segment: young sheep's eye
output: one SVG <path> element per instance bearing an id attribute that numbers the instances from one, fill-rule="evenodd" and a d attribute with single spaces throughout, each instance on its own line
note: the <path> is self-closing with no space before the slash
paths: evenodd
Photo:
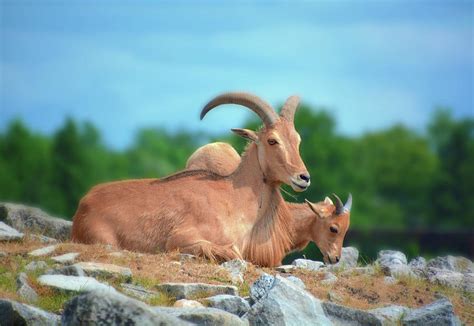
<path id="1" fill-rule="evenodd" d="M 338 229 L 336 227 L 332 226 L 331 225 L 330 230 L 331 232 L 337 234 L 338 233 Z"/>
<path id="2" fill-rule="evenodd" d="M 268 144 L 273 145 L 277 144 L 278 142 L 274 139 L 268 139 Z"/>

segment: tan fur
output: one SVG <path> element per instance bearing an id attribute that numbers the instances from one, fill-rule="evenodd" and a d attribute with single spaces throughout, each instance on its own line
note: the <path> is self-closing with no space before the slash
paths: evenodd
<path id="1" fill-rule="evenodd" d="M 130 180 L 102 184 L 95 187 L 82 199 L 73 220 L 72 241 L 87 243 L 107 243 L 125 249 L 149 252 L 179 250 L 190 253 L 202 255 L 212 259 L 225 260 L 247 256 L 263 266 L 274 266 L 280 259 L 274 257 L 291 248 L 291 242 L 289 236 L 275 253 L 268 249 L 283 238 L 277 234 L 289 232 L 288 221 L 291 217 L 278 189 L 283 182 L 292 185 L 306 169 L 298 153 L 299 137 L 290 121 L 281 118 L 274 125 L 265 127 L 257 133 L 238 129 L 239 134 L 255 138 L 256 141 L 250 144 L 234 172 L 228 176 L 221 176 L 205 171 L 185 171 L 161 180 L 152 179 Z M 282 143 L 273 146 L 268 143 L 268 138 L 277 135 Z M 254 228 L 256 220 L 260 227 Z"/>

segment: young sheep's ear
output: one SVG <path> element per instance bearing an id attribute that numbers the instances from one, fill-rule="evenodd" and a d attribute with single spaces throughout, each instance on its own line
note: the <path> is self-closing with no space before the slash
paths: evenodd
<path id="1" fill-rule="evenodd" d="M 240 136 L 246 139 L 248 139 L 252 141 L 257 141 L 258 138 L 256 132 L 253 131 L 248 129 L 232 128 L 231 131 Z"/>
<path id="2" fill-rule="evenodd" d="M 316 214 L 318 218 L 325 218 L 327 214 L 327 211 L 325 207 L 320 207 L 322 206 L 313 203 L 306 199 L 305 200 L 306 204 L 309 206 L 312 211 Z"/>

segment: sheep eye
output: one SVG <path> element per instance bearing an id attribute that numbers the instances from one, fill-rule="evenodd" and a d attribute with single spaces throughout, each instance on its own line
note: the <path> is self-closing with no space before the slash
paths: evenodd
<path id="1" fill-rule="evenodd" d="M 332 226 L 331 225 L 330 230 L 331 232 L 337 234 L 338 233 L 338 229 L 336 227 Z"/>
<path id="2" fill-rule="evenodd" d="M 273 145 L 277 144 L 278 142 L 274 139 L 268 139 L 268 144 Z"/>

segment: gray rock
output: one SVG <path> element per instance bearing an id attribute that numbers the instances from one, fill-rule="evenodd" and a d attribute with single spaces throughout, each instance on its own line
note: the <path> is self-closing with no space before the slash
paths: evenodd
<path id="1" fill-rule="evenodd" d="M 41 285 L 48 286 L 61 290 L 79 292 L 99 290 L 109 291 L 112 292 L 116 292 L 114 288 L 106 284 L 102 283 L 91 277 L 70 276 L 60 275 L 43 275 L 38 278 L 38 281 Z"/>
<path id="2" fill-rule="evenodd" d="M 329 302 L 323 302 L 323 308 L 326 315 L 334 325 L 339 326 L 339 325 L 356 326 L 363 326 L 368 325 L 381 326 L 382 322 L 373 314 L 363 310 L 355 309 Z"/>
<path id="3" fill-rule="evenodd" d="M 86 275 L 95 277 L 99 276 L 108 277 L 123 277 L 127 280 L 130 280 L 132 276 L 132 272 L 129 268 L 115 265 L 111 264 L 107 264 L 94 262 L 80 262 L 73 265 L 80 268 L 85 272 Z"/>
<path id="4" fill-rule="evenodd" d="M 28 236 L 30 239 L 38 241 L 45 244 L 53 244 L 58 243 L 58 240 L 53 238 L 49 237 L 39 234 L 29 234 Z"/>
<path id="5" fill-rule="evenodd" d="M 293 261 L 292 264 L 298 268 L 307 270 L 316 271 L 320 269 L 326 265 L 323 262 L 310 260 L 308 259 L 297 259 Z"/>
<path id="6" fill-rule="evenodd" d="M 36 292 L 31 287 L 28 283 L 28 277 L 26 273 L 20 273 L 16 281 L 17 281 L 17 293 L 20 297 L 28 302 L 33 303 L 37 302 L 38 300 L 38 296 Z"/>
<path id="7" fill-rule="evenodd" d="M 65 264 L 72 264 L 75 260 L 80 254 L 78 253 L 74 253 L 74 252 L 72 253 L 67 253 L 59 256 L 55 256 L 51 258 L 54 261 L 58 263 Z"/>
<path id="8" fill-rule="evenodd" d="M 325 272 L 324 274 L 324 278 L 321 280 L 321 284 L 325 285 L 329 285 L 334 284 L 337 280 L 338 279 L 333 273 L 329 272 Z"/>
<path id="9" fill-rule="evenodd" d="M 358 262 L 359 252 L 357 248 L 353 247 L 343 247 L 342 249 L 340 261 L 338 263 L 334 264 L 328 266 L 329 269 L 334 270 L 338 270 L 347 268 L 356 267 Z"/>
<path id="10" fill-rule="evenodd" d="M 392 305 L 388 306 L 369 310 L 368 312 L 372 313 L 383 325 L 400 325 L 401 320 L 403 316 L 411 310 L 409 308 L 402 306 Z"/>
<path id="11" fill-rule="evenodd" d="M 13 227 L 21 232 L 27 232 L 38 233 L 60 240 L 68 240 L 70 237 L 72 222 L 50 216 L 41 210 L 37 208 L 30 207 L 22 205 L 7 203 L 0 203 L 0 220 Z"/>
<path id="12" fill-rule="evenodd" d="M 464 257 L 454 256 L 447 255 L 449 256 L 437 257 L 432 259 L 427 263 L 426 268 L 434 268 L 447 270 L 462 273 L 474 273 L 474 266 L 473 262 Z"/>
<path id="13" fill-rule="evenodd" d="M 418 309 L 414 309 L 409 312 L 403 317 L 402 321 L 402 325 L 434 325 L 438 326 L 447 325 L 460 325 L 459 321 L 454 314 L 453 307 L 450 301 L 446 299 L 441 299 L 429 304 L 424 306 Z"/>
<path id="14" fill-rule="evenodd" d="M 221 285 L 215 285 L 200 283 L 166 283 L 162 284 L 156 285 L 156 289 L 160 292 L 165 293 L 169 297 L 178 299 L 191 299 L 202 298 L 222 294 L 238 295 L 237 287 L 233 286 Z"/>
<path id="15" fill-rule="evenodd" d="M 2 222 L 0 222 L 0 241 L 18 241 L 23 239 L 24 235 L 24 234 L 19 232 L 15 229 Z"/>
<path id="16" fill-rule="evenodd" d="M 181 253 L 180 255 L 179 253 L 179 258 L 180 262 L 181 262 L 196 261 L 197 257 L 197 256 L 190 254 Z"/>
<path id="17" fill-rule="evenodd" d="M 62 316 L 62 325 L 187 325 L 189 324 L 169 314 L 162 313 L 158 313 L 145 304 L 139 301 L 125 296 L 117 292 L 106 291 L 95 291 L 82 294 L 75 297 L 66 303 L 64 309 Z"/>
<path id="18" fill-rule="evenodd" d="M 265 297 L 265 296 L 273 286 L 275 281 L 275 277 L 265 273 L 263 273 L 253 284 L 250 289 L 250 297 L 251 303 L 254 303 Z"/>
<path id="19" fill-rule="evenodd" d="M 243 260 L 239 259 L 233 259 L 235 260 L 228 261 L 221 264 L 221 267 L 228 271 L 232 281 L 232 283 L 237 284 L 243 283 L 244 279 L 243 276 L 247 269 L 247 264 L 248 263 Z"/>
<path id="20" fill-rule="evenodd" d="M 293 271 L 293 270 L 297 268 L 295 265 L 282 265 L 277 267 L 276 266 L 275 270 L 282 273 L 289 273 Z"/>
<path id="21" fill-rule="evenodd" d="M 250 306 L 248 302 L 242 298 L 238 296 L 228 295 L 218 295 L 216 296 L 210 297 L 203 300 L 206 305 L 210 307 L 220 309 L 238 316 L 240 317 L 247 313 L 250 308 Z"/>
<path id="22" fill-rule="evenodd" d="M 463 278 L 462 285 L 462 290 L 472 294 L 473 292 L 474 294 L 474 273 L 465 273 Z"/>
<path id="23" fill-rule="evenodd" d="M 427 262 L 426 264 L 426 259 L 422 257 L 417 257 L 413 259 L 412 259 L 408 265 L 413 273 L 417 276 L 420 277 L 425 277 L 425 273 Z"/>
<path id="24" fill-rule="evenodd" d="M 291 276 L 286 277 L 286 279 L 292 282 L 296 285 L 302 289 L 305 289 L 306 287 L 303 281 L 299 278 L 291 275 Z"/>
<path id="25" fill-rule="evenodd" d="M 272 286 L 268 290 L 250 309 L 245 318 L 249 321 L 251 325 L 332 325 L 325 315 L 320 301 L 307 292 L 286 279 L 277 275 L 274 280 Z M 262 276 L 268 278 L 267 274 Z"/>
<path id="26" fill-rule="evenodd" d="M 60 316 L 44 311 L 38 308 L 23 304 L 13 301 L 0 298 L 0 320 L 3 325 L 21 325 L 54 326 L 60 324 Z"/>
<path id="27" fill-rule="evenodd" d="M 50 246 L 49 246 L 37 249 L 30 252 L 29 255 L 32 256 L 38 257 L 41 256 L 45 256 L 49 255 L 55 251 L 57 247 L 57 245 L 52 245 Z"/>
<path id="28" fill-rule="evenodd" d="M 44 269 L 48 267 L 48 265 L 43 261 L 33 261 L 31 262 L 25 266 L 25 270 L 29 272 L 32 272 L 38 270 Z"/>
<path id="29" fill-rule="evenodd" d="M 174 308 L 160 307 L 156 307 L 152 310 L 158 313 L 167 315 L 179 318 L 185 322 L 189 322 L 194 325 L 218 326 L 222 325 L 237 326 L 249 325 L 248 324 L 235 315 L 219 309 L 211 308 Z"/>
<path id="30" fill-rule="evenodd" d="M 76 276 L 86 276 L 84 272 L 80 267 L 72 265 L 61 267 L 59 268 L 51 269 L 45 272 L 46 275 L 57 275 Z"/>
<path id="31" fill-rule="evenodd" d="M 461 273 L 446 269 L 441 269 L 432 267 L 428 267 L 426 271 L 426 275 L 428 280 L 432 283 L 440 284 L 441 285 L 450 287 L 459 288 L 462 286 L 464 275 Z"/>
<path id="32" fill-rule="evenodd" d="M 378 253 L 378 257 L 377 262 L 380 266 L 385 275 L 390 276 L 398 277 L 403 276 L 415 276 L 415 275 L 407 264 L 407 260 L 405 254 L 399 251 L 387 250 L 383 250 Z"/>
<path id="33" fill-rule="evenodd" d="M 138 299 L 143 300 L 148 300 L 160 294 L 157 292 L 148 290 L 141 286 L 127 283 L 122 283 L 121 286 L 124 293 L 130 296 L 132 296 Z"/>

